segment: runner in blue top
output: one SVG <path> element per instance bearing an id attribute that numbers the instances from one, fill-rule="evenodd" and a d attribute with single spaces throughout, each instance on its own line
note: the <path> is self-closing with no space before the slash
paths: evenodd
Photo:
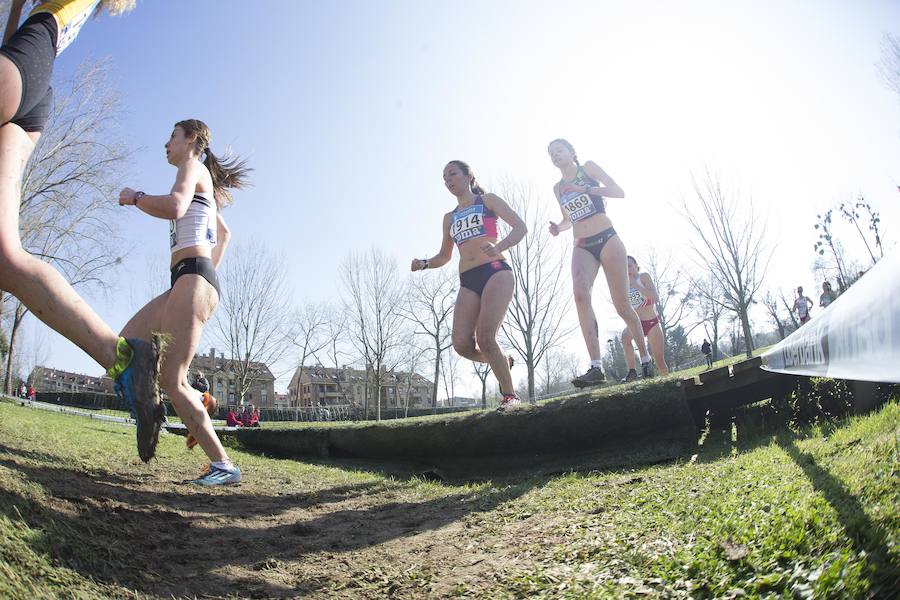
<path id="1" fill-rule="evenodd" d="M 153 456 L 159 433 L 161 405 L 156 386 L 158 363 L 158 348 L 144 340 L 120 338 L 84 301 L 71 286 L 52 266 L 28 253 L 21 245 L 19 222 L 21 174 L 47 122 L 52 104 L 51 75 L 56 58 L 76 36 L 89 17 L 103 8 L 114 15 L 134 8 L 135 0 L 56 0 L 32 3 L 33 9 L 23 24 L 19 23 L 26 0 L 12 0 L 0 54 L 0 288 L 13 294 L 39 319 L 83 349 L 116 380 L 116 388 L 134 414 L 136 421 L 138 453 L 145 462 Z"/>
<path id="2" fill-rule="evenodd" d="M 601 369 L 601 354 L 598 326 L 592 304 L 592 287 L 602 265 L 614 307 L 627 326 L 638 348 L 644 377 L 650 377 L 650 357 L 647 351 L 640 319 L 630 303 L 628 293 L 629 288 L 625 246 L 613 228 L 605 209 L 604 197 L 623 198 L 624 192 L 609 175 L 594 162 L 588 161 L 583 165 L 579 163 L 574 147 L 562 138 L 549 143 L 548 152 L 554 165 L 561 170 L 562 179 L 553 187 L 563 218 L 559 223 L 550 222 L 549 231 L 553 237 L 568 229 L 573 229 L 575 241 L 572 257 L 572 273 L 575 303 L 581 328 L 591 363 L 590 369 L 572 382 L 579 387 L 602 383 L 606 379 Z"/>
<path id="3" fill-rule="evenodd" d="M 511 359 L 504 355 L 496 340 L 496 336 L 511 300 L 515 285 L 513 274 L 503 255 L 505 251 L 519 242 L 526 233 L 525 223 L 503 199 L 492 193 L 486 193 L 476 182 L 469 165 L 461 161 L 451 161 L 444 169 L 444 184 L 456 199 L 457 207 L 444 216 L 442 227 L 442 244 L 438 254 L 430 258 L 412 260 L 411 271 L 444 266 L 452 257 L 454 243 L 459 248 L 460 287 L 454 312 L 452 341 L 457 353 L 471 360 L 489 364 L 498 380 L 503 398 L 498 409 L 503 410 L 521 403 L 514 390 L 510 371 Z M 512 229 L 503 240 L 498 241 L 497 221 L 498 217 L 510 225 Z"/>

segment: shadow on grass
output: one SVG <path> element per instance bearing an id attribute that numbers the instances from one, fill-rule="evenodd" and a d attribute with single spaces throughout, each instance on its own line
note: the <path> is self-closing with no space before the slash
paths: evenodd
<path id="1" fill-rule="evenodd" d="M 357 551 L 452 524 L 469 514 L 490 511 L 548 480 L 534 479 L 506 487 L 463 492 L 423 501 L 399 501 L 394 494 L 416 484 L 400 482 L 374 482 L 334 487 L 306 493 L 246 494 L 239 488 L 209 490 L 193 487 L 172 490 L 170 482 L 162 482 L 163 492 L 146 489 L 148 481 L 138 482 L 144 489 L 134 487 L 136 481 L 103 470 L 91 474 L 54 465 L 55 457 L 0 446 L 0 465 L 42 488 L 47 495 L 29 495 L 0 470 L 0 513 L 15 522 L 22 522 L 38 533 L 27 541 L 34 550 L 92 579 L 149 594 L 184 596 L 222 596 L 289 597 L 311 593 L 349 580 L 348 565 L 323 570 L 320 578 L 304 579 L 269 576 L 265 571 L 286 561 L 322 560 L 321 556 Z M 261 572 L 257 577 L 235 569 Z M 325 504 L 347 502 L 347 508 Z"/>
<path id="2" fill-rule="evenodd" d="M 900 597 L 900 566 L 891 562 L 886 533 L 882 527 L 872 522 L 867 515 L 859 499 L 850 492 L 841 480 L 819 465 L 812 455 L 801 450 L 792 439 L 782 436 L 777 439 L 779 445 L 803 471 L 815 489 L 821 493 L 837 514 L 838 519 L 845 531 L 848 538 L 852 540 L 857 551 L 864 551 L 869 555 L 872 566 L 865 574 L 874 597 L 893 598 Z"/>

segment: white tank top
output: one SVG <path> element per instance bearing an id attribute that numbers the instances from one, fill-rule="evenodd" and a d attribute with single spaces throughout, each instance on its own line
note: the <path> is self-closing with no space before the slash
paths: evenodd
<path id="1" fill-rule="evenodd" d="M 199 246 L 207 246 L 211 247 L 216 245 L 216 234 L 217 206 L 212 193 L 195 193 L 186 214 L 177 220 L 170 220 L 170 248 L 172 253 L 187 248 Z"/>

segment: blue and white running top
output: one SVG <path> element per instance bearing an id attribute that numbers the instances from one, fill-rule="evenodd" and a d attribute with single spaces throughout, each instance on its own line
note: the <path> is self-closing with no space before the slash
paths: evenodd
<path id="1" fill-rule="evenodd" d="M 41 13 L 49 13 L 53 15 L 57 23 L 58 31 L 56 49 L 57 56 L 74 40 L 85 23 L 96 10 L 101 0 L 48 0 L 41 3 L 32 10 L 29 16 Z"/>

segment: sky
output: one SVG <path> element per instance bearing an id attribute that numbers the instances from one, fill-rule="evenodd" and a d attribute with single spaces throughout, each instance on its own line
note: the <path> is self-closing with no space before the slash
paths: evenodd
<path id="1" fill-rule="evenodd" d="M 123 138 L 136 150 L 128 185 L 152 193 L 168 193 L 176 171 L 166 163 L 163 146 L 175 121 L 199 117 L 212 128 L 214 152 L 230 149 L 250 160 L 254 187 L 235 194 L 236 203 L 225 212 L 235 243 L 258 240 L 287 257 L 287 274 L 296 303 L 337 300 L 339 263 L 349 254 L 378 247 L 396 258 L 402 271 L 411 259 L 437 253 L 442 215 L 456 205 L 442 183 L 442 169 L 450 159 L 466 160 L 487 190 L 509 180 L 532 186 L 534 202 L 558 221 L 552 186 L 560 177 L 545 151 L 549 140 L 564 136 L 574 144 L 580 159 L 596 161 L 625 190 L 625 198 L 608 200 L 608 213 L 630 253 L 641 259 L 653 250 L 694 274 L 687 228 L 676 209 L 683 200 L 694 206 L 691 177 L 710 169 L 743 204 L 752 199 L 774 254 L 765 289 L 818 288 L 813 272 L 816 214 L 862 193 L 881 214 L 888 248 L 900 240 L 900 99 L 881 79 L 876 68 L 884 32 L 900 33 L 900 3 L 890 0 L 850 2 L 835 0 L 650 2 L 492 0 L 488 2 L 378 1 L 297 2 L 210 0 L 140 0 L 134 13 L 91 21 L 56 62 L 55 78 L 67 78 L 82 62 L 110 56 L 109 76 L 124 102 Z M 108 293 L 85 296 L 112 328 L 118 331 L 144 300 L 151 264 L 167 263 L 168 223 L 123 207 L 120 226 L 130 250 Z M 96 374 L 100 369 L 77 348 L 30 317 L 25 336 L 51 367 Z M 601 276 L 593 291 L 603 335 L 622 329 Z M 582 340 L 574 335 L 566 346 L 587 361 Z M 456 395 L 475 394 L 476 382 L 466 381 Z M 851 255 L 862 260 L 862 250 L 847 243 Z M 514 379 L 525 378 L 524 367 L 515 367 Z M 199 351 L 206 352 L 213 342 L 204 338 Z"/>

